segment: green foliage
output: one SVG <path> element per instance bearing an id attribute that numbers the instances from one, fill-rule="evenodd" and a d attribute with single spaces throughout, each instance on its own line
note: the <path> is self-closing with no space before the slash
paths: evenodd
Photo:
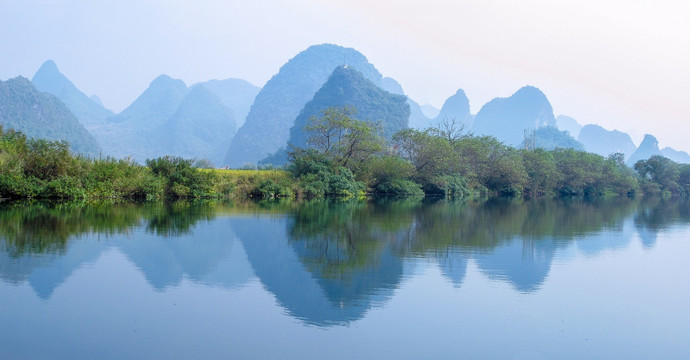
<path id="1" fill-rule="evenodd" d="M 384 140 L 378 136 L 376 127 L 370 123 L 354 119 L 354 110 L 347 107 L 340 108 L 329 108 L 319 117 L 312 117 L 305 129 L 308 135 L 308 143 L 315 147 L 306 149 L 293 148 L 289 153 L 291 163 L 288 169 L 299 182 L 306 196 L 310 197 L 331 196 L 351 196 L 362 192 L 366 187 L 364 182 L 366 175 L 370 173 L 370 161 L 378 159 L 374 156 L 383 149 Z"/>
<path id="2" fill-rule="evenodd" d="M 292 192 L 288 186 L 282 185 L 272 179 L 265 179 L 251 192 L 251 196 L 255 198 L 270 199 L 274 199 L 282 197 L 287 197 L 292 196 Z"/>
<path id="3" fill-rule="evenodd" d="M 424 192 L 419 184 L 407 179 L 394 178 L 384 182 L 379 182 L 372 188 L 373 194 L 378 195 L 409 196 L 423 196 Z"/>
<path id="4" fill-rule="evenodd" d="M 458 131 L 452 122 L 444 124 L 439 128 L 432 128 L 422 131 L 408 129 L 400 132 L 394 137 L 395 147 L 399 156 L 407 160 L 415 166 L 414 180 L 421 185 L 427 194 L 453 194 L 462 196 L 484 194 L 511 196 L 525 195 L 532 196 L 589 196 L 634 195 L 638 189 L 637 182 L 631 170 L 624 165 L 621 154 L 615 154 L 606 159 L 598 155 L 570 149 L 545 150 L 540 148 L 530 151 L 512 148 L 489 136 L 478 137 Z"/>
<path id="5" fill-rule="evenodd" d="M 216 182 L 214 173 L 202 171 L 191 166 L 192 161 L 179 158 L 166 157 L 149 161 L 150 168 L 139 165 L 129 160 L 118 160 L 111 158 L 90 159 L 70 154 L 68 144 L 61 141 L 51 141 L 40 139 L 28 139 L 21 133 L 10 130 L 6 132 L 0 128 L 0 198 L 29 198 L 92 199 L 96 198 L 141 199 L 219 197 L 228 196 L 232 188 L 220 181 Z"/>
<path id="6" fill-rule="evenodd" d="M 552 195 L 559 181 L 562 174 L 558 170 L 556 166 L 556 162 L 552 152 L 539 148 L 532 151 L 522 151 L 522 155 L 523 163 L 529 179 L 525 188 L 525 194 L 531 196 L 535 196 Z"/>
<path id="7" fill-rule="evenodd" d="M 640 184 L 645 194 L 662 195 L 690 195 L 690 165 L 680 165 L 664 157 L 656 155 L 651 157 L 647 160 L 640 160 L 635 163 L 634 168 L 640 177 Z"/>
<path id="8" fill-rule="evenodd" d="M 292 160 L 288 169 L 294 178 L 298 180 L 300 189 L 302 190 L 305 197 L 342 196 L 346 197 L 358 194 L 363 191 L 365 187 L 363 183 L 356 180 L 354 175 L 351 170 L 341 165 L 333 159 L 322 153 L 314 149 L 296 149 L 290 153 Z"/>
<path id="9" fill-rule="evenodd" d="M 369 183 L 373 194 L 380 195 L 424 195 L 420 185 L 410 180 L 415 171 L 414 165 L 408 161 L 396 156 L 384 155 L 373 158 L 367 162 L 366 169 L 370 178 Z"/>
<path id="10" fill-rule="evenodd" d="M 36 140 L 32 139 L 27 142 L 27 151 L 24 157 L 24 175 L 42 180 L 52 179 L 66 175 L 67 171 L 70 166 L 73 159 L 69 152 L 69 148 L 67 143 L 63 141 L 49 141 L 41 139 Z"/>
<path id="11" fill-rule="evenodd" d="M 555 149 L 553 153 L 558 171 L 561 175 L 556 187 L 559 194 L 565 196 L 598 196 L 610 194 L 627 195 L 633 195 L 637 189 L 635 177 L 624 164 L 620 154 L 615 154 L 607 159 L 599 155 L 571 149 Z"/>
<path id="12" fill-rule="evenodd" d="M 267 195 L 270 197 L 290 197 L 294 196 L 296 186 L 293 179 L 287 171 L 279 170 L 242 170 L 220 169 L 204 170 L 214 173 L 214 180 L 213 191 L 217 194 L 229 194 L 226 196 L 243 199 L 244 198 L 256 197 L 263 198 Z M 258 190 L 263 182 L 267 182 L 264 186 L 264 188 L 272 182 L 281 188 L 279 192 L 262 193 Z"/>
<path id="13" fill-rule="evenodd" d="M 304 130 L 309 134 L 307 142 L 330 160 L 339 165 L 354 170 L 359 167 L 374 154 L 383 150 L 384 140 L 380 137 L 376 126 L 368 122 L 354 119 L 355 110 L 350 107 L 327 108 L 320 117 L 312 117 Z"/>
<path id="14" fill-rule="evenodd" d="M 169 198 L 198 198 L 213 197 L 212 191 L 214 176 L 214 172 L 208 172 L 200 171 L 192 166 L 193 161 L 178 157 L 168 156 L 147 160 L 146 163 L 154 175 L 163 178 L 165 183 L 164 192 L 165 196 Z"/>
<path id="15" fill-rule="evenodd" d="M 431 129 L 424 131 L 420 131 L 412 129 L 406 129 L 397 133 L 393 138 L 395 146 L 399 156 L 411 163 L 414 167 L 415 171 L 413 175 L 413 179 L 428 190 L 436 177 L 456 172 L 458 163 L 454 158 L 454 154 L 452 146 L 448 140 L 440 134 L 434 134 Z"/>
<path id="16" fill-rule="evenodd" d="M 164 181 L 159 177 L 154 176 L 150 169 L 138 165 L 130 160 L 120 160 L 109 158 L 96 159 L 91 162 L 89 171 L 84 177 L 84 184 L 90 192 L 88 197 L 103 198 L 148 199 L 163 197 Z"/>
<path id="17" fill-rule="evenodd" d="M 469 183 L 468 179 L 459 175 L 440 175 L 435 177 L 434 177 L 425 190 L 429 193 L 434 194 L 439 194 L 454 198 L 460 198 L 470 196 L 474 193 Z"/>

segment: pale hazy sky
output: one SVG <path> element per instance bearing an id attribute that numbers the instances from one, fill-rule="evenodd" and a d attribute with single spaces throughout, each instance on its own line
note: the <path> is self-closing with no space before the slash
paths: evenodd
<path id="1" fill-rule="evenodd" d="M 286 61 L 310 45 L 328 42 L 358 49 L 384 74 L 399 81 L 411 99 L 438 107 L 460 87 L 468 94 L 474 114 L 493 97 L 506 97 L 528 83 L 541 89 L 550 100 L 556 113 L 572 116 L 582 124 L 593 123 L 630 133 L 637 143 L 646 132 L 656 135 L 662 145 L 690 151 L 690 1 L 678 0 L 630 1 L 608 0 L 486 0 L 362 1 L 301 0 L 235 1 L 131 0 L 108 1 L 86 0 L 0 0 L 0 80 L 22 75 L 30 79 L 45 59 L 54 59 L 61 71 L 88 95 L 98 94 L 107 107 L 119 112 L 134 100 L 156 76 L 164 73 L 190 84 L 211 79 L 242 78 L 261 87 Z"/>

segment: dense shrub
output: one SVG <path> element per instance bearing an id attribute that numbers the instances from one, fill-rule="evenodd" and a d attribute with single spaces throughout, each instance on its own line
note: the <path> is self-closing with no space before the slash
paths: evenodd
<path id="1" fill-rule="evenodd" d="M 299 187 L 302 191 L 305 197 L 312 197 L 335 196 L 344 197 L 355 195 L 364 191 L 365 187 L 363 183 L 356 180 L 352 171 L 346 167 L 340 165 L 337 161 L 314 149 L 298 150 L 290 152 L 291 163 L 288 167 L 288 170 L 299 183 Z"/>
<path id="2" fill-rule="evenodd" d="M 192 166 L 193 160 L 184 159 L 179 157 L 167 156 L 147 160 L 146 163 L 154 175 L 162 178 L 164 183 L 164 195 L 169 198 L 186 198 L 190 197 L 195 198 L 213 197 L 212 188 L 213 188 L 214 172 L 202 171 Z"/>
<path id="3" fill-rule="evenodd" d="M 149 199 L 192 197 L 212 197 L 227 196 L 232 188 L 223 184 L 214 184 L 214 174 L 191 167 L 192 161 L 179 158 L 165 157 L 149 161 L 149 167 L 141 166 L 128 159 L 118 160 L 111 158 L 89 159 L 71 154 L 67 143 L 59 141 L 49 141 L 41 139 L 28 139 L 23 134 L 13 131 L 3 131 L 0 127 L 0 198 L 51 198 L 70 199 L 93 198 Z"/>

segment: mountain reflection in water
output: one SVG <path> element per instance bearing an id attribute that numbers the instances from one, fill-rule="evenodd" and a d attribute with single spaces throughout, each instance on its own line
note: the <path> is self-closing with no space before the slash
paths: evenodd
<path id="1" fill-rule="evenodd" d="M 538 292 L 547 277 L 557 252 L 572 245 L 586 256 L 626 247 L 638 236 L 645 248 L 654 247 L 658 233 L 672 226 L 690 222 L 690 207 L 687 201 L 657 200 L 636 201 L 625 199 L 598 201 L 564 200 L 541 200 L 523 201 L 499 199 L 483 202 L 429 200 L 331 201 L 223 204 L 219 203 L 128 204 L 100 205 L 67 204 L 51 205 L 33 203 L 6 205 L 0 210 L 0 280 L 12 284 L 28 283 L 39 298 L 46 300 L 78 269 L 97 260 L 105 251 L 115 249 L 125 255 L 143 275 L 154 290 L 163 292 L 187 280 L 198 285 L 231 289 L 240 288 L 256 277 L 290 315 L 308 324 L 323 326 L 346 324 L 362 318 L 371 307 L 385 305 L 412 271 L 409 260 L 425 259 L 437 263 L 442 274 L 456 287 L 462 287 L 470 260 L 489 279 L 509 283 L 518 293 Z"/>

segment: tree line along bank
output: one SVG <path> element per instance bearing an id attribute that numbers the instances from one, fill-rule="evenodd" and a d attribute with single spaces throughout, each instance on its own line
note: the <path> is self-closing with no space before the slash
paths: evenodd
<path id="1" fill-rule="evenodd" d="M 27 138 L 22 132 L 0 130 L 0 197 L 14 199 L 28 198 L 152 200 L 183 198 L 265 198 L 288 197 L 307 198 L 361 196 L 414 196 L 433 195 L 457 197 L 488 196 L 561 197 L 571 196 L 586 197 L 633 196 L 645 195 L 682 196 L 690 195 L 690 165 L 677 163 L 660 156 L 638 161 L 633 168 L 626 166 L 622 154 L 613 154 L 607 157 L 572 149 L 516 149 L 488 136 L 475 136 L 466 132 L 453 121 L 444 121 L 439 126 L 424 130 L 404 129 L 388 139 L 383 138 L 378 124 L 356 119 L 354 109 L 346 107 L 328 108 L 319 116 L 310 119 L 304 129 L 308 136 L 307 147 L 288 149 L 289 163 L 283 170 L 221 170 L 201 169 L 205 162 L 167 156 L 147 160 L 144 166 L 127 159 L 91 158 L 70 154 L 68 143 Z"/>

